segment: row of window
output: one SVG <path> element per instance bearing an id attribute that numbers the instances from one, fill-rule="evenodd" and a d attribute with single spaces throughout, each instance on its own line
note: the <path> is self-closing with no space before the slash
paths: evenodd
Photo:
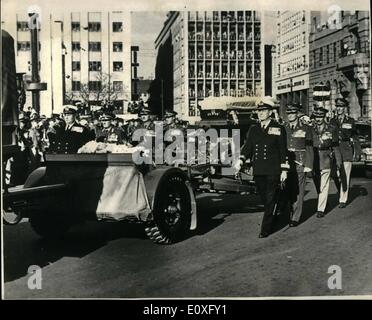
<path id="1" fill-rule="evenodd" d="M 192 11 L 188 13 L 188 19 L 192 21 L 197 20 L 201 21 L 203 20 L 210 21 L 212 20 L 217 21 L 221 20 L 222 22 L 249 21 L 253 20 L 258 21 L 260 20 L 260 12 L 252 11 L 223 11 Z"/>
<path id="2" fill-rule="evenodd" d="M 87 30 L 91 32 L 100 32 L 101 30 L 101 22 L 88 22 L 88 27 L 83 27 L 84 30 Z M 123 23 L 121 22 L 112 22 L 112 31 L 115 32 L 123 32 Z M 75 22 L 71 22 L 71 29 L 73 32 L 77 32 L 80 31 L 81 27 L 81 26 L 80 22 L 79 22 L 73 21 Z"/>
<path id="3" fill-rule="evenodd" d="M 89 64 L 89 71 L 100 71 L 102 70 L 102 66 L 101 61 L 90 61 Z M 112 63 L 113 71 L 115 72 L 119 72 L 123 71 L 123 62 L 119 61 L 115 61 Z M 80 71 L 81 69 L 81 65 L 80 61 L 73 61 L 72 64 L 72 71 Z"/>
<path id="4" fill-rule="evenodd" d="M 100 81 L 89 81 L 88 83 L 88 87 L 90 91 L 98 91 L 102 90 L 102 82 Z M 121 81 L 113 81 L 113 87 L 112 87 L 114 91 L 122 91 L 123 89 L 123 82 Z M 79 81 L 72 81 L 72 91 L 80 91 L 81 89 L 81 82 Z"/>
<path id="5" fill-rule="evenodd" d="M 31 49 L 31 42 L 29 41 L 18 41 L 17 44 L 17 51 L 30 51 Z M 39 41 L 39 50 L 41 50 L 41 44 Z"/>
<path id="6" fill-rule="evenodd" d="M 101 44 L 101 42 L 89 42 L 88 45 L 88 51 L 96 52 L 100 52 L 102 47 Z M 112 48 L 113 52 L 123 52 L 123 43 L 121 42 L 113 42 Z M 81 46 L 80 42 L 72 42 L 72 51 L 79 51 L 81 50 Z"/>
<path id="7" fill-rule="evenodd" d="M 221 51 L 215 48 L 216 49 L 212 52 L 211 50 L 206 50 L 204 53 L 202 50 L 198 50 L 197 55 L 195 52 L 192 47 L 189 51 L 189 59 L 225 59 L 235 59 L 242 60 L 246 59 L 249 60 L 253 60 L 253 57 L 257 60 L 261 59 L 259 48 L 256 48 L 254 53 L 253 50 L 247 50 L 244 54 L 244 49 L 238 50 L 221 50 Z"/>
<path id="8" fill-rule="evenodd" d="M 100 32 L 101 30 L 101 22 L 88 22 L 88 26 L 87 27 L 83 27 L 84 30 L 87 30 L 91 32 Z M 17 24 L 17 31 L 29 31 L 28 25 L 28 21 L 18 21 Z M 112 31 L 115 32 L 123 32 L 123 23 L 121 22 L 112 22 Z M 81 26 L 80 22 L 71 22 L 71 31 L 76 32 L 80 31 L 81 27 Z"/>

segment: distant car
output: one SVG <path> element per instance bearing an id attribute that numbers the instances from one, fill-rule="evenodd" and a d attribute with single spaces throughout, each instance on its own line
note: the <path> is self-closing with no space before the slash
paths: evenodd
<path id="1" fill-rule="evenodd" d="M 365 176 L 368 178 L 372 178 L 372 158 L 371 135 L 371 123 L 369 122 L 365 122 L 359 121 L 357 122 L 356 123 L 356 127 L 358 134 L 358 135 L 362 150 L 362 155 L 360 161 L 355 163 L 355 165 L 362 165 L 364 168 L 365 172 Z"/>

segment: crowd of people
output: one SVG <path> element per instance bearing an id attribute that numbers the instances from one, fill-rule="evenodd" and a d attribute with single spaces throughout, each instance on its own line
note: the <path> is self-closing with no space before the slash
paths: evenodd
<path id="1" fill-rule="evenodd" d="M 65 105 L 62 114 L 53 114 L 50 118 L 31 111 L 19 113 L 19 125 L 16 132 L 18 144 L 20 148 L 20 152 L 10 158 L 6 166 L 6 183 L 11 186 L 23 184 L 31 172 L 42 165 L 45 160 L 45 153 L 76 153 L 81 146 L 90 141 L 118 144 L 136 145 L 138 142 L 132 140 L 133 132 L 137 129 L 143 128 L 149 130 L 154 130 L 154 125 L 155 121 L 163 121 L 163 130 L 165 131 L 170 128 L 186 128 L 188 123 L 177 118 L 177 113 L 173 111 L 166 111 L 162 118 L 153 114 L 146 108 L 137 107 L 141 106 L 133 103 L 130 110 L 133 114 L 133 118 L 127 120 L 109 111 L 101 111 L 88 114 L 81 114 L 82 109 L 78 103 L 75 105 Z"/>

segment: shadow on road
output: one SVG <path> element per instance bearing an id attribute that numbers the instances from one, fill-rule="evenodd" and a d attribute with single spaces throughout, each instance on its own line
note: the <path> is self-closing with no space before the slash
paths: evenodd
<path id="1" fill-rule="evenodd" d="M 26 275 L 29 266 L 34 265 L 42 267 L 57 261 L 64 257 L 76 257 L 80 258 L 106 245 L 111 241 L 122 238 L 128 238 L 147 239 L 142 225 L 133 223 L 123 222 L 108 223 L 100 222 L 88 222 L 82 225 L 75 226 L 61 239 L 54 241 L 50 241 L 38 238 L 37 237 L 26 221 L 16 227 L 10 226 L 4 227 L 4 239 L 6 236 L 6 241 L 4 241 L 4 283 L 15 280 Z"/>
<path id="2" fill-rule="evenodd" d="M 257 213 L 263 211 L 263 207 L 260 203 L 260 198 L 256 195 L 248 195 L 226 194 L 206 194 L 197 200 L 198 220 L 198 227 L 194 235 L 202 235 L 207 233 L 216 228 L 224 222 L 226 217 L 236 213 L 243 214 Z"/>

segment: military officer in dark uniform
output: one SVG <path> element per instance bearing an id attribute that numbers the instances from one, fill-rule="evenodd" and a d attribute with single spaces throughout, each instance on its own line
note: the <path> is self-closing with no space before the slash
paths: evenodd
<path id="1" fill-rule="evenodd" d="M 300 121 L 299 116 L 300 106 L 296 104 L 287 106 L 286 112 L 288 120 L 284 125 L 286 132 L 288 156 L 288 160 L 290 167 L 288 174 L 287 186 L 288 196 L 292 205 L 293 213 L 289 225 L 290 227 L 294 227 L 298 225 L 301 218 L 306 180 L 307 173 L 312 171 L 314 158 L 313 147 L 313 136 L 312 127 Z"/>
<path id="2" fill-rule="evenodd" d="M 112 123 L 113 115 L 109 113 L 104 113 L 100 118 L 100 120 L 102 124 L 102 128 L 98 129 L 96 135 L 96 141 L 99 142 L 123 144 L 123 140 L 124 132 L 119 128 L 113 126 Z"/>
<path id="3" fill-rule="evenodd" d="M 326 208 L 328 196 L 331 170 L 333 157 L 335 158 L 338 169 L 342 163 L 339 147 L 339 140 L 336 127 L 326 122 L 325 120 L 327 109 L 320 107 L 313 112 L 313 115 L 315 121 L 313 141 L 314 147 L 314 180 L 319 194 L 318 198 L 317 213 L 317 217 L 320 218 L 324 217 L 324 213 Z"/>
<path id="4" fill-rule="evenodd" d="M 241 149 L 241 159 L 237 169 L 242 166 L 244 161 L 252 164 L 253 168 L 253 173 L 257 188 L 265 208 L 259 236 L 261 238 L 269 236 L 272 231 L 272 226 L 275 207 L 280 186 L 287 178 L 287 173 L 289 166 L 286 156 L 286 137 L 284 127 L 271 118 L 271 111 L 274 106 L 274 102 L 271 97 L 267 96 L 258 101 L 257 106 L 257 111 L 259 124 L 252 125 L 248 131 L 245 141 Z"/>
<path id="5" fill-rule="evenodd" d="M 164 127 L 163 129 L 165 133 L 168 129 L 170 129 L 176 128 L 176 123 L 175 125 L 176 120 L 177 112 L 173 111 L 166 111 L 163 117 L 164 125 L 163 123 Z"/>
<path id="6" fill-rule="evenodd" d="M 155 129 L 154 124 L 150 117 L 150 111 L 147 109 L 142 109 L 140 113 L 139 112 L 139 116 L 142 121 L 142 127 L 148 130 L 153 130 Z"/>
<path id="7" fill-rule="evenodd" d="M 339 170 L 345 170 L 346 179 L 345 186 L 339 185 L 339 208 L 345 208 L 348 199 L 348 195 L 350 184 L 350 180 L 352 165 L 352 161 L 359 161 L 361 154 L 361 148 L 358 136 L 355 125 L 355 120 L 347 115 L 348 103 L 346 99 L 342 98 L 338 98 L 336 101 L 336 117 L 331 120 L 330 124 L 335 126 L 337 129 L 339 140 L 339 147 L 342 159 L 343 167 Z"/>
<path id="8" fill-rule="evenodd" d="M 54 129 L 55 139 L 52 139 L 50 149 L 51 152 L 68 154 L 69 153 L 77 153 L 78 149 L 82 146 L 89 141 L 89 136 L 88 129 L 81 125 L 76 121 L 77 111 L 77 107 L 73 105 L 66 105 L 63 110 L 64 126 L 59 125 L 53 128 Z"/>

